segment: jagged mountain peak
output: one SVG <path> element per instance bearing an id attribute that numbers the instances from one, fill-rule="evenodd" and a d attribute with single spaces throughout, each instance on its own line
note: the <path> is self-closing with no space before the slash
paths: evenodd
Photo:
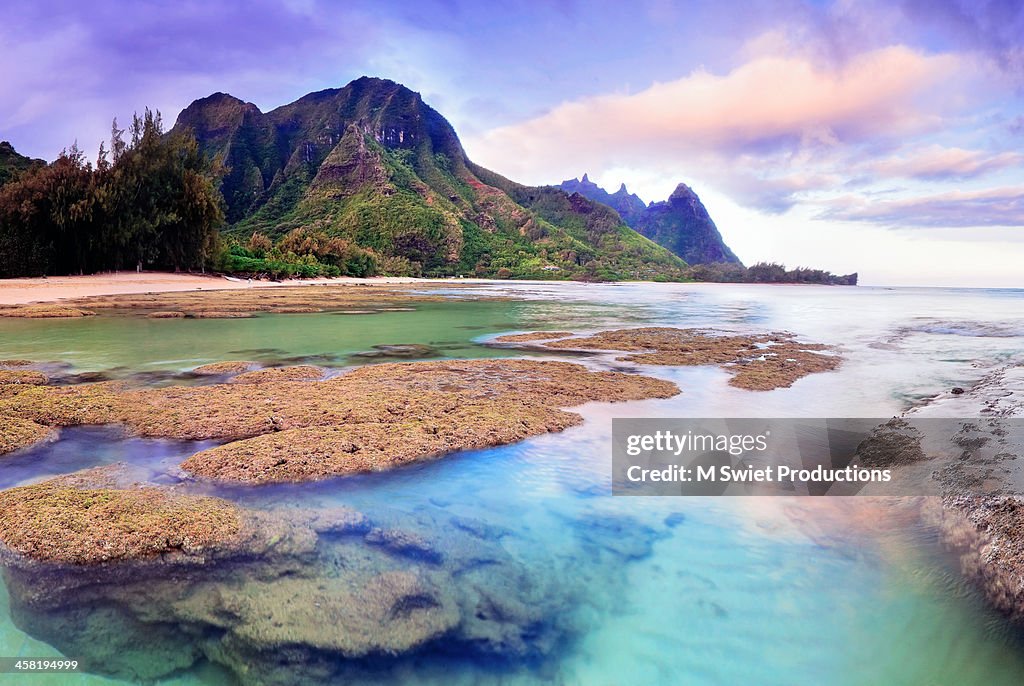
<path id="1" fill-rule="evenodd" d="M 567 192 L 574 192 L 607 205 L 616 210 L 627 224 L 645 236 L 666 247 L 691 264 L 719 262 L 741 263 L 725 243 L 713 221 L 694 190 L 685 183 L 679 183 L 667 200 L 646 205 L 637 195 L 628 193 L 625 183 L 613 194 L 588 181 L 585 173 L 582 180 L 569 179 L 559 186 Z"/>

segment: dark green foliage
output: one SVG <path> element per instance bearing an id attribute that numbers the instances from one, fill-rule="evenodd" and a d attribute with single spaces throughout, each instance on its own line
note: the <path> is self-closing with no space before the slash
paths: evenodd
<path id="1" fill-rule="evenodd" d="M 214 251 L 218 226 L 223 222 L 222 201 L 215 187 L 216 168 L 200 151 L 194 138 L 185 132 L 164 136 L 158 114 L 147 110 L 142 117 L 134 116 L 127 142 L 115 122 L 112 133 L 110 160 L 102 145 L 95 168 L 74 145 L 50 165 L 32 167 L 0 189 L 0 276 L 81 273 L 125 267 L 175 269 L 201 268 Z"/>
<path id="2" fill-rule="evenodd" d="M 687 272 L 687 276 L 693 280 L 726 283 L 781 283 L 792 284 L 797 283 L 831 285 L 857 285 L 858 274 L 836 275 L 823 270 L 803 268 L 787 270 L 783 264 L 759 262 L 747 268 L 734 263 L 716 263 L 693 265 Z"/>

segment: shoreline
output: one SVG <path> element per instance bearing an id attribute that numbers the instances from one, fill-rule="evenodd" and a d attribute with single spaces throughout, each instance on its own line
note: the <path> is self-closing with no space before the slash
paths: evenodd
<path id="1" fill-rule="evenodd" d="M 56 302 L 94 296 L 121 295 L 191 291 L 233 290 L 328 284 L 348 285 L 357 284 L 375 284 L 442 283 L 452 282 L 465 283 L 486 283 L 491 280 L 477 279 L 423 279 L 408 277 L 378 277 L 366 278 L 344 277 L 278 281 L 235 279 L 217 274 L 197 274 L 146 271 L 142 272 L 121 272 L 78 275 L 0 279 L 0 305 L 18 305 Z"/>
<path id="2" fill-rule="evenodd" d="M 241 279 L 220 274 L 205 274 L 146 271 L 140 272 L 126 271 L 78 275 L 27 277 L 0 279 L 0 306 L 52 303 L 88 297 L 195 291 L 239 290 L 253 288 L 272 288 L 314 285 L 388 285 L 403 284 L 542 285 L 565 283 L 591 285 L 600 282 L 525 279 L 439 278 L 380 276 L 370 277 L 329 277 L 278 281 Z M 687 282 L 666 282 L 698 287 L 705 286 L 817 286 L 831 289 L 835 286 L 818 284 L 766 283 L 727 283 L 691 281 Z M 619 281 L 612 284 L 661 284 L 653 281 Z"/>

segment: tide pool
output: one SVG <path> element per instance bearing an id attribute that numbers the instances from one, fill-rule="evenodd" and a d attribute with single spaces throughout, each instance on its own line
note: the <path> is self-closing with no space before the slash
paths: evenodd
<path id="1" fill-rule="evenodd" d="M 650 416 L 873 416 L 900 411 L 956 384 L 964 384 L 1024 351 L 1024 297 L 1015 292 L 682 285 L 505 285 L 481 288 L 513 299 L 417 304 L 414 313 L 263 315 L 241 320 L 145 320 L 102 317 L 80 321 L 0 321 L 0 357 L 64 362 L 77 370 L 181 370 L 220 359 L 282 360 L 322 355 L 338 367 L 357 362 L 351 355 L 383 344 L 433 345 L 446 358 L 521 354 L 482 345 L 499 332 L 548 329 L 578 330 L 647 325 L 711 327 L 742 331 L 788 330 L 812 340 L 841 346 L 845 361 L 838 371 L 806 377 L 787 389 L 758 394 L 727 386 L 727 374 L 714 368 L 642 368 L 643 373 L 677 381 L 683 394 L 666 400 L 583 407 L 584 425 L 512 445 L 461 454 L 388 473 L 296 485 L 227 488 L 188 482 L 183 488 L 225 497 L 255 509 L 351 507 L 376 520 L 428 532 L 442 550 L 463 540 L 466 521 L 480 532 L 481 546 L 498 546 L 525 578 L 545 583 L 543 622 L 559 639 L 542 659 L 514 660 L 449 653 L 433 645 L 402 660 L 361 663 L 348 672 L 353 683 L 416 684 L 1012 684 L 1024 683 L 1024 649 L 1019 635 L 983 606 L 925 526 L 862 531 L 836 517 L 829 503 L 800 503 L 813 528 L 792 517 L 784 499 L 627 498 L 610 496 L 611 418 Z M 97 465 L 126 461 L 158 483 L 178 484 L 177 463 L 206 444 L 124 438 L 110 429 L 66 429 L 61 440 L 0 462 L 0 488 Z M 0 655 L 41 657 L 60 653 L 17 628 L 4 588 L 0 589 Z M 161 682 L 169 684 L 223 684 L 239 677 L 204 661 Z M 0 674 L 0 683 L 77 684 L 126 683 L 91 674 L 24 677 Z M 622 366 L 607 358 L 579 358 L 597 367 Z M 101 623 L 92 626 L 95 641 L 106 641 Z M 309 564 L 321 564 L 337 551 L 326 550 Z M 136 636 L 141 650 L 158 635 Z"/>

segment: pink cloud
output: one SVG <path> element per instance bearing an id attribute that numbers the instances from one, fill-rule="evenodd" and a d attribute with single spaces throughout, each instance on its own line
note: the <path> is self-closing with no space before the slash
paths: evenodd
<path id="1" fill-rule="evenodd" d="M 1013 152 L 990 153 L 982 151 L 959 148 L 949 148 L 933 145 L 902 155 L 876 160 L 864 166 L 873 175 L 884 177 L 899 177 L 925 179 L 962 179 L 975 177 L 1024 164 L 1024 154 Z"/>
<path id="2" fill-rule="evenodd" d="M 686 155 L 710 152 L 730 156 L 743 152 L 758 154 L 780 149 L 794 151 L 804 148 L 829 147 L 883 137 L 905 136 L 940 126 L 945 113 L 961 105 L 962 89 L 953 87 L 968 71 L 961 57 L 946 54 L 926 55 L 900 45 L 866 52 L 833 69 L 822 68 L 808 58 L 767 56 L 754 58 L 721 76 L 700 70 L 676 81 L 659 83 L 637 93 L 604 95 L 562 104 L 535 119 L 489 131 L 466 142 L 470 153 L 481 163 L 526 179 L 559 178 L 585 167 L 594 169 L 626 164 L 645 165 L 655 162 L 683 162 Z"/>

